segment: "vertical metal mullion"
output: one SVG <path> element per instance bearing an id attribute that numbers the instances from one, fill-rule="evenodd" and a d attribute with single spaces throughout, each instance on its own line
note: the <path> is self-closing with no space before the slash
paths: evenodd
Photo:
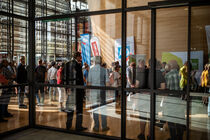
<path id="1" fill-rule="evenodd" d="M 54 46 L 55 44 L 54 48 L 55 46 L 54 53 L 54 61 L 56 61 L 56 51 L 57 45 L 56 47 L 57 41 L 57 22 L 55 20 L 55 33 L 54 36 L 55 42 Z"/>
<path id="2" fill-rule="evenodd" d="M 186 134 L 187 140 L 191 139 L 190 138 L 189 131 L 189 120 L 190 104 L 190 97 L 189 99 L 190 93 L 190 77 L 191 73 L 190 60 L 191 55 L 190 54 L 191 50 L 190 52 L 191 48 L 191 6 L 189 6 L 188 9 L 188 51 L 187 49 L 188 53 L 187 58 L 188 64 L 187 71 L 188 71 L 187 75 L 188 73 L 187 78 L 187 121 L 186 119 L 187 127 L 187 136 Z"/>
<path id="3" fill-rule="evenodd" d="M 70 50 L 71 48 L 70 57 L 72 56 L 72 50 L 73 46 L 72 43 L 73 45 L 72 37 L 73 39 L 72 34 L 73 30 L 72 26 L 72 22 L 73 18 L 72 17 L 70 22 L 71 30 L 71 38 L 70 36 L 71 40 L 71 43 L 70 41 L 71 46 Z M 70 6 L 70 12 L 72 12 L 72 6 L 71 8 L 72 1 L 70 0 L 69 4 Z"/>
<path id="4" fill-rule="evenodd" d="M 26 26 L 25 31 L 26 34 L 25 39 L 25 43 L 26 47 L 25 50 L 27 59 L 28 57 L 28 51 L 29 53 L 28 48 L 28 39 L 27 41 L 28 33 L 27 34 L 28 30 L 27 25 L 28 27 L 27 20 L 26 22 Z"/>
<path id="5" fill-rule="evenodd" d="M 7 42 L 8 40 L 8 44 L 7 48 L 9 60 L 11 60 L 11 18 L 9 15 L 8 20 L 8 24 L 9 22 L 8 27 L 8 39 Z M 9 14 L 11 10 L 10 3 L 11 5 L 11 0 L 9 0 L 8 12 Z"/>
<path id="6" fill-rule="evenodd" d="M 29 92 L 30 90 L 29 99 L 29 126 L 31 127 L 35 127 L 36 122 L 35 118 L 36 114 L 35 109 L 35 88 L 34 77 L 35 59 L 35 7 L 35 0 L 30 0 L 29 3 L 29 9 L 31 10 L 28 10 L 29 14 L 29 36 L 28 40 L 29 44 L 29 75 L 28 73 L 29 79 Z"/>
<path id="7" fill-rule="evenodd" d="M 156 139 L 155 138 L 155 129 L 154 131 L 155 123 L 155 117 L 156 107 L 155 109 L 156 96 L 154 91 L 156 87 L 155 88 L 156 72 L 156 58 L 155 60 L 156 56 L 156 9 L 152 9 L 151 14 L 151 80 L 149 80 L 153 82 L 151 84 L 150 107 L 150 135 L 152 140 Z"/>
<path id="8" fill-rule="evenodd" d="M 44 24 L 42 20 L 41 25 L 41 58 L 43 58 L 44 50 L 43 52 L 44 48 L 44 31 L 45 33 L 44 28 Z M 41 16 L 44 16 L 44 0 L 42 0 L 42 1 L 41 5 L 42 3 Z"/>
<path id="9" fill-rule="evenodd" d="M 55 20 L 55 35 L 54 33 L 55 37 L 54 35 L 55 40 L 55 44 L 54 55 L 54 61 L 56 61 L 56 53 L 57 45 L 56 47 L 57 41 L 57 22 Z M 56 11 L 56 6 L 57 8 L 56 4 L 56 0 L 55 1 L 55 16 L 57 12 Z"/>
<path id="10" fill-rule="evenodd" d="M 71 17 L 71 23 L 70 21 L 71 29 L 71 57 L 72 55 L 72 50 L 73 46 L 72 45 L 73 43 L 72 38 L 73 38 L 72 35 L 73 37 L 72 32 L 73 28 L 72 27 L 72 21 L 73 19 Z"/>
<path id="11" fill-rule="evenodd" d="M 47 51 L 48 47 L 47 42 L 47 32 L 48 34 L 47 29 L 47 21 L 45 25 L 46 27 L 45 34 L 46 32 L 45 37 L 45 48 L 43 48 L 44 55 L 44 59 L 47 60 Z M 47 15 L 47 0 L 45 0 L 46 12 L 46 17 Z"/>
<path id="12" fill-rule="evenodd" d="M 70 59 L 70 58 L 72 55 L 72 28 L 73 30 L 72 25 L 72 21 L 73 19 L 71 17 L 70 21 L 71 31 L 70 36 L 71 34 L 70 40 L 71 38 L 70 46 L 71 44 L 71 48 L 68 49 L 71 49 L 71 52 L 69 53 L 69 61 Z M 69 6 L 70 12 L 69 10 L 70 14 L 72 9 L 71 6 L 71 0 L 69 2 Z M 68 26 L 69 26 L 69 25 L 68 24 Z M 69 32 L 68 33 L 69 35 Z M 71 53 L 71 55 L 70 54 Z"/>
<path id="13" fill-rule="evenodd" d="M 78 51 L 78 38 L 77 34 L 78 30 L 77 26 L 78 22 L 78 17 L 75 17 L 75 51 Z"/>
<path id="14" fill-rule="evenodd" d="M 12 17 L 12 53 L 11 60 L 13 60 L 14 52 L 14 17 Z M 12 0 L 12 15 L 14 12 L 14 0 Z"/>
<path id="15" fill-rule="evenodd" d="M 69 36 L 70 32 L 69 25 L 70 27 L 69 22 L 70 22 L 69 19 L 66 23 L 67 29 L 67 49 L 66 47 L 67 51 L 67 59 L 70 60 L 70 51 L 69 53 L 70 49 L 70 42 L 69 41 L 70 37 Z"/>
<path id="16" fill-rule="evenodd" d="M 125 90 L 126 86 L 126 35 L 127 31 L 126 33 L 127 26 L 126 28 L 127 24 L 127 14 L 126 16 L 127 12 L 125 10 L 127 6 L 127 2 L 126 0 L 122 0 L 122 40 L 121 44 L 122 42 L 122 47 L 121 51 L 122 57 L 121 61 L 122 69 L 121 78 L 122 76 L 122 86 L 121 90 L 122 94 L 121 103 L 122 101 L 121 108 L 121 139 L 126 139 L 126 94 Z"/>
<path id="17" fill-rule="evenodd" d="M 45 27 L 46 31 L 45 29 L 45 48 L 43 48 L 43 58 L 41 59 L 45 59 L 43 60 L 47 59 L 46 52 L 47 48 L 48 44 L 47 46 L 48 42 L 47 37 L 48 33 L 47 28 L 47 21 L 45 24 L 46 29 Z"/>
<path id="18" fill-rule="evenodd" d="M 47 30 L 48 26 L 47 25 L 48 23 L 46 21 L 45 26 L 45 46 L 44 44 L 45 48 L 43 48 L 43 58 L 41 59 L 45 58 L 43 59 L 47 58 L 46 55 L 45 49 L 46 51 L 47 49 L 47 45 L 48 47 L 47 42 L 47 34 L 48 34 Z M 45 0 L 45 5 L 46 9 L 45 13 L 46 11 L 46 17 L 47 15 L 47 0 Z"/>
<path id="19" fill-rule="evenodd" d="M 29 21 L 26 21 L 26 23 L 25 28 L 26 26 L 25 31 L 26 35 L 25 36 L 25 43 L 26 47 L 25 50 L 27 59 L 28 57 L 28 51 L 29 53 L 28 48 L 28 40 L 27 39 L 28 35 L 27 31 L 28 33 L 28 23 L 27 22 Z M 27 3 L 25 3 L 26 11 L 25 15 L 26 13 L 26 16 L 28 11 L 27 10 L 28 7 L 26 6 L 28 6 Z"/>

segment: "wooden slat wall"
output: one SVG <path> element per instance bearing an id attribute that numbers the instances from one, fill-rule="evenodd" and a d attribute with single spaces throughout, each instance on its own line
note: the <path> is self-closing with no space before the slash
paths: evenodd
<path id="1" fill-rule="evenodd" d="M 161 9 L 157 10 L 157 20 L 156 25 L 157 29 L 156 36 L 156 45 L 157 49 L 156 50 L 156 54 L 157 60 L 161 60 L 162 53 L 165 52 L 172 52 L 183 51 L 187 51 L 188 31 L 188 8 L 186 7 L 181 7 L 177 8 L 173 8 Z"/>
<path id="2" fill-rule="evenodd" d="M 156 41 L 157 49 L 156 53 L 157 59 L 161 61 L 163 52 L 170 52 L 187 51 L 188 27 L 188 7 L 176 7 L 174 8 L 166 8 L 157 10 L 157 26 Z M 110 65 L 114 60 L 114 54 L 115 40 L 121 37 L 121 14 L 107 14 L 109 15 L 91 16 L 92 30 L 93 34 L 99 38 L 100 42 L 101 49 L 103 61 Z M 127 17 L 127 37 L 134 36 L 135 44 L 135 48 L 136 54 L 146 54 L 147 62 L 150 56 L 151 28 L 151 11 L 147 10 L 148 11 L 142 11 L 128 12 Z M 192 50 L 204 50 L 204 58 L 208 60 L 208 51 L 206 38 L 205 25 L 210 25 L 210 17 L 209 19 L 210 11 L 210 7 L 204 6 L 206 7 L 198 7 L 192 8 Z M 115 8 L 121 6 L 121 2 L 113 0 L 107 1 L 97 1 L 97 4 L 101 4 L 100 8 L 103 9 Z M 95 10 L 99 10 L 98 7 L 93 6 L 93 0 L 89 0 L 88 3 L 91 11 Z M 133 2 L 136 0 L 131 0 L 128 4 Z M 138 6 L 142 3 L 136 3 Z M 140 1 L 144 3 L 146 1 Z M 112 5 L 115 4 L 115 6 Z"/>
<path id="3" fill-rule="evenodd" d="M 206 34 L 205 27 L 206 25 L 210 25 L 210 6 L 203 6 L 201 7 L 192 7 L 192 17 L 191 34 L 191 46 L 192 50 L 194 50 L 198 51 L 203 50 L 204 52 L 204 64 L 207 63 L 208 63 L 208 50 Z"/>

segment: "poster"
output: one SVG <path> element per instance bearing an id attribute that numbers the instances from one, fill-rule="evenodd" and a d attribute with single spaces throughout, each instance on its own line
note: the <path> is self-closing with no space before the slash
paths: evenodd
<path id="1" fill-rule="evenodd" d="M 208 47 L 208 58 L 210 63 L 210 25 L 206 25 L 208 26 L 205 26 L 206 34 Z"/>
<path id="2" fill-rule="evenodd" d="M 176 60 L 178 64 L 180 67 L 184 65 L 183 64 L 187 61 L 187 53 L 186 51 L 184 52 L 163 52 L 162 55 L 162 60 L 160 61 L 168 63 L 171 60 Z M 203 51 L 191 51 L 191 55 L 190 53 L 191 56 L 190 61 L 191 59 L 192 68 L 195 70 L 203 70 Z"/>
<path id="3" fill-rule="evenodd" d="M 134 38 L 132 35 L 131 37 L 127 37 L 126 46 L 126 65 L 129 65 L 129 61 L 130 55 L 134 55 Z M 122 47 L 121 42 L 122 44 L 121 37 L 120 39 L 116 39 L 115 42 L 115 61 L 119 61 L 119 62 L 121 66 L 122 53 L 121 55 L 122 49 L 121 51 Z"/>
<path id="4" fill-rule="evenodd" d="M 82 62 L 84 65 L 85 61 L 90 67 L 91 61 L 91 57 L 90 42 L 90 35 L 88 34 L 83 34 L 79 35 L 81 36 L 81 48 Z"/>
<path id="5" fill-rule="evenodd" d="M 93 38 L 92 36 L 90 41 L 92 54 L 94 56 L 100 56 L 101 55 L 100 51 L 100 47 L 99 40 L 97 37 L 93 36 Z"/>

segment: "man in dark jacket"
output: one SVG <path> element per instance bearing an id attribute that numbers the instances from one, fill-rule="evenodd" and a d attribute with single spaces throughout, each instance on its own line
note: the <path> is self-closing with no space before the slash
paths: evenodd
<path id="1" fill-rule="evenodd" d="M 45 81 L 47 76 L 47 71 L 45 66 L 43 66 L 42 60 L 41 58 L 38 62 L 39 64 L 35 69 L 35 79 L 36 83 L 44 84 Z M 35 93 L 35 97 L 36 95 L 38 105 L 44 105 L 44 86 L 38 85 L 36 88 Z M 40 102 L 40 98 L 38 94 L 39 90 L 40 92 L 41 96 L 41 100 Z"/>
<path id="2" fill-rule="evenodd" d="M 81 58 L 81 54 L 80 52 L 76 52 L 72 60 L 66 64 L 64 77 L 65 77 L 66 84 L 75 85 L 79 85 L 84 86 L 84 83 L 82 69 Z M 84 92 L 85 94 L 84 89 L 78 89 L 74 90 L 70 90 L 73 92 L 77 91 L 76 92 L 76 130 L 78 131 L 82 131 L 88 129 L 83 127 L 82 128 L 83 110 L 83 104 Z M 74 112 L 74 110 L 71 110 L 71 111 L 67 113 L 67 120 L 66 125 L 67 129 L 70 129 L 72 125 L 72 121 Z"/>
<path id="3" fill-rule="evenodd" d="M 23 56 L 21 56 L 19 66 L 18 64 L 17 73 L 17 77 L 16 79 L 18 84 L 28 83 L 27 82 L 27 71 L 25 67 L 25 57 Z M 25 86 L 21 86 L 19 87 L 18 88 L 18 98 L 19 108 L 27 108 L 27 106 L 23 104 L 24 100 Z"/>

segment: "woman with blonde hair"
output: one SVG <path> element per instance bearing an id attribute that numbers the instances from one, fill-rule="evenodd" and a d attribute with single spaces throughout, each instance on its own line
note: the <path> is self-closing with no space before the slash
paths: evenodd
<path id="1" fill-rule="evenodd" d="M 210 65 L 206 64 L 203 71 L 201 75 L 201 86 L 205 94 L 207 91 L 208 77 L 209 66 Z"/>

